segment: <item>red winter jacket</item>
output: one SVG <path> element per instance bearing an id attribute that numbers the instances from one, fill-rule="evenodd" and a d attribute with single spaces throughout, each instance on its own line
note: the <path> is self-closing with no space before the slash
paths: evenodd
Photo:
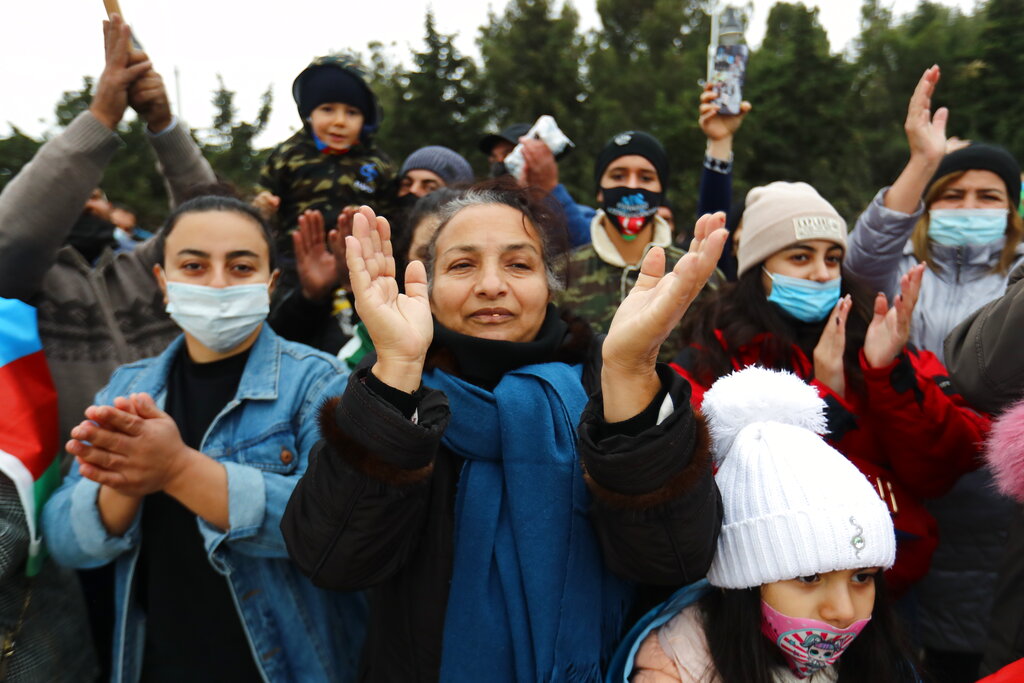
<path id="1" fill-rule="evenodd" d="M 981 447 L 990 425 L 990 418 L 971 409 L 953 390 L 945 368 L 933 353 L 908 347 L 886 368 L 870 368 L 861 352 L 860 365 L 864 381 L 864 393 L 841 396 L 813 377 L 813 364 L 799 347 L 793 346 L 794 367 L 788 368 L 816 388 L 827 405 L 828 441 L 860 469 L 890 509 L 897 535 L 896 565 L 886 574 L 891 589 L 899 595 L 926 573 L 939 538 L 936 522 L 920 501 L 944 495 L 962 475 L 979 467 Z M 693 408 L 699 409 L 709 385 L 698 381 L 695 350 L 691 348 L 678 355 L 671 366 L 691 383 Z M 763 335 L 731 353 L 735 370 L 761 363 Z M 728 350 L 720 330 L 716 336 Z"/>

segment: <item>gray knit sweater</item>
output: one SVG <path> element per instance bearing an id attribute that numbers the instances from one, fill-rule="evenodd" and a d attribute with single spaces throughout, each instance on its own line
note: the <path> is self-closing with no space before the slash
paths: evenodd
<path id="1" fill-rule="evenodd" d="M 0 296 L 20 299 L 38 307 L 40 336 L 59 397 L 61 444 L 69 437 L 70 429 L 84 418 L 82 413 L 119 365 L 159 354 L 180 331 L 164 312 L 164 304 L 151 269 L 159 259 L 153 239 L 129 253 L 106 251 L 92 267 L 71 246 L 63 246 L 91 191 L 99 186 L 105 166 L 123 142 L 87 111 L 79 115 L 61 134 L 45 144 L 0 194 Z M 215 175 L 181 121 L 171 129 L 150 139 L 175 202 L 193 185 L 215 182 Z"/>
<path id="2" fill-rule="evenodd" d="M 61 134 L 45 144 L 0 194 L 0 297 L 20 299 L 37 307 L 40 335 L 58 394 L 60 414 L 60 444 L 65 442 L 72 427 L 84 418 L 84 411 L 118 366 L 145 357 L 158 355 L 180 331 L 168 317 L 151 269 L 160 256 L 152 239 L 130 253 L 114 254 L 108 249 L 92 267 L 72 247 L 63 246 L 91 191 L 99 185 L 105 166 L 122 143 L 114 133 L 84 111 Z M 35 581 L 28 615 L 7 672 L 8 681 L 91 682 L 97 673 L 83 601 L 75 575 L 49 560 Z M 28 543 L 24 516 L 12 483 L 0 474 L 0 629 L 9 629 L 19 618 L 25 595 L 24 559 Z M 215 176 L 182 122 L 150 140 L 175 201 L 192 185 L 214 182 Z"/>

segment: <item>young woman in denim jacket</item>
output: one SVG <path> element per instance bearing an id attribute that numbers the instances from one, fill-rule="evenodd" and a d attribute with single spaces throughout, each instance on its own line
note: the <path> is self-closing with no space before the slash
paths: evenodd
<path id="1" fill-rule="evenodd" d="M 285 504 L 307 464 L 307 454 L 318 437 L 315 416 L 323 397 L 341 392 L 348 372 L 342 363 L 307 346 L 284 341 L 263 323 L 277 275 L 269 232 L 259 214 L 241 201 L 220 197 L 201 197 L 184 204 L 169 218 L 162 234 L 164 259 L 153 270 L 168 303 L 168 313 L 185 332 L 162 355 L 120 367 L 72 432 L 67 447 L 78 463 L 44 509 L 44 526 L 56 561 L 79 569 L 116 562 L 113 681 L 186 680 L 351 681 L 363 636 L 365 608 L 361 595 L 323 592 L 312 586 L 288 559 L 278 523 Z"/>

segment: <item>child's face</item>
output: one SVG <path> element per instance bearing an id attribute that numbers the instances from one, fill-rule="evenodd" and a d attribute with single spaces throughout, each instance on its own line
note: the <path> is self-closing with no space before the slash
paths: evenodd
<path id="1" fill-rule="evenodd" d="M 766 584 L 761 586 L 761 598 L 776 611 L 793 618 L 807 618 L 825 622 L 837 628 L 846 628 L 855 622 L 870 617 L 873 610 L 875 595 L 875 578 L 881 569 L 875 568 L 835 571 Z"/>
<path id="2" fill-rule="evenodd" d="M 333 150 L 347 150 L 358 142 L 365 118 L 361 110 L 351 105 L 343 103 L 323 103 L 315 108 L 310 115 L 310 124 L 315 135 L 325 144 Z"/>

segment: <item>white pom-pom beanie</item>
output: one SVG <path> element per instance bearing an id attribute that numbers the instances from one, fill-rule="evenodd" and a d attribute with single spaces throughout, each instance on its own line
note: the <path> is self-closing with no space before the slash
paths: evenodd
<path id="1" fill-rule="evenodd" d="M 708 575 L 710 584 L 723 588 L 740 589 L 831 571 L 892 566 L 895 559 L 895 535 L 888 509 L 858 469 L 817 434 L 825 429 L 824 404 L 815 390 L 793 374 L 751 367 L 718 380 L 706 394 L 702 409 L 708 419 L 718 471 L 715 477 L 723 498 L 724 520 L 716 554 Z"/>

